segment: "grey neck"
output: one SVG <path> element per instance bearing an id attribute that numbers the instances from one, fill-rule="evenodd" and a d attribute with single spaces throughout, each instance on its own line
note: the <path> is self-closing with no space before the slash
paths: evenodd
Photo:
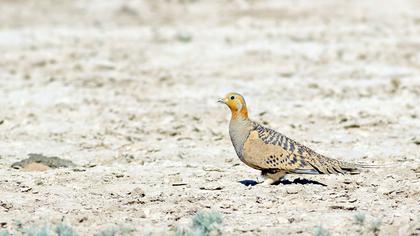
<path id="1" fill-rule="evenodd" d="M 242 159 L 243 155 L 242 157 L 243 146 L 250 133 L 251 121 L 248 119 L 239 119 L 241 118 L 233 120 L 232 118 L 230 122 L 229 129 L 230 137 L 238 157 Z"/>

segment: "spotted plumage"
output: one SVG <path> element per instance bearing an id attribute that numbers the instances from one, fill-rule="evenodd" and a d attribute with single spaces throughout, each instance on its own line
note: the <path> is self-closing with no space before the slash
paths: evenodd
<path id="1" fill-rule="evenodd" d="M 307 174 L 333 174 L 344 173 L 357 174 L 362 166 L 336 160 L 317 153 L 311 149 L 301 144 L 272 129 L 266 127 L 249 119 L 246 104 L 244 99 L 240 94 L 234 93 L 228 93 L 220 102 L 225 103 L 230 109 L 232 114 L 229 129 L 230 136 L 236 152 L 239 158 L 246 164 L 251 167 L 262 171 L 262 175 L 267 177 L 266 185 L 272 183 L 278 180 L 288 173 Z"/>

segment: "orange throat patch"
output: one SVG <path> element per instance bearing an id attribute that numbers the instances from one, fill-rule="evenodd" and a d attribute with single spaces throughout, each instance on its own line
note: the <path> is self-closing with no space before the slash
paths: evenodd
<path id="1" fill-rule="evenodd" d="M 240 111 L 234 110 L 231 111 L 232 117 L 232 119 L 237 119 L 239 118 L 246 119 L 248 118 L 248 114 L 247 109 L 246 107 L 243 107 Z"/>

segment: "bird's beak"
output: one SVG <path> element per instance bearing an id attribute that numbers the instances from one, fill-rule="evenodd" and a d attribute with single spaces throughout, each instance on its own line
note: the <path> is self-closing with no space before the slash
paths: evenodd
<path id="1" fill-rule="evenodd" d="M 220 100 L 219 98 L 217 102 L 220 103 L 226 104 L 225 100 L 221 98 Z"/>

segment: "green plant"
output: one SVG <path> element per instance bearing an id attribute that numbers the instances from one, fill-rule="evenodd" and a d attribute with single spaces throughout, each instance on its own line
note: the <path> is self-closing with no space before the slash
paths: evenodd
<path id="1" fill-rule="evenodd" d="M 0 230 L 0 236 L 9 236 L 10 235 L 8 231 L 9 230 L 4 229 L 2 230 Z"/>
<path id="2" fill-rule="evenodd" d="M 14 220 L 14 224 L 18 232 L 22 232 L 20 233 L 24 232 L 23 225 L 21 221 L 19 220 Z"/>
<path id="3" fill-rule="evenodd" d="M 58 224 L 57 225 L 55 229 L 55 233 L 56 232 L 58 236 L 75 236 L 76 234 L 72 227 L 62 222 Z"/>
<path id="4" fill-rule="evenodd" d="M 47 226 L 46 226 L 39 228 L 33 226 L 26 230 L 25 231 L 24 235 L 27 236 L 47 236 L 49 235 L 49 231 Z"/>
<path id="5" fill-rule="evenodd" d="M 136 230 L 135 228 L 130 225 L 126 224 L 120 224 L 118 225 L 113 225 L 103 230 L 97 234 L 94 235 L 99 236 L 107 236 L 124 235 L 133 235 L 133 231 L 134 233 Z"/>
<path id="6" fill-rule="evenodd" d="M 192 219 L 192 224 L 189 228 L 183 227 L 178 227 L 176 231 L 176 236 L 199 236 L 218 235 L 222 235 L 222 230 L 221 225 L 223 220 L 221 214 L 217 212 L 210 212 L 199 211 Z"/>
<path id="7" fill-rule="evenodd" d="M 113 236 L 117 235 L 117 232 L 118 230 L 115 226 L 111 226 L 113 227 L 110 227 L 102 231 L 97 235 L 101 236 Z"/>
<path id="8" fill-rule="evenodd" d="M 175 235 L 178 236 L 193 236 L 197 235 L 197 233 L 192 231 L 192 229 L 191 228 L 183 227 L 178 227 L 176 230 L 176 231 Z"/>
<path id="9" fill-rule="evenodd" d="M 331 235 L 329 231 L 321 226 L 319 225 L 317 226 L 316 226 L 313 232 L 313 235 L 316 236 L 329 236 Z"/>
<path id="10" fill-rule="evenodd" d="M 381 225 L 382 225 L 382 221 L 380 219 L 376 219 L 372 221 L 370 225 L 370 228 L 369 228 L 376 236 L 379 233 Z"/>
<path id="11" fill-rule="evenodd" d="M 353 218 L 354 218 L 355 223 L 362 226 L 363 225 L 364 225 L 366 217 L 367 216 L 363 213 L 359 212 L 360 213 L 356 213 Z"/>
<path id="12" fill-rule="evenodd" d="M 220 225 L 222 222 L 222 218 L 220 213 L 216 212 L 198 212 L 193 218 L 193 227 L 204 233 L 204 235 L 209 235 L 211 231 L 212 232 L 214 231 L 218 232 L 221 232 Z"/>
<path id="13" fill-rule="evenodd" d="M 192 35 L 186 32 L 178 32 L 176 35 L 176 39 L 181 42 L 186 43 L 191 42 L 193 37 L 192 36 Z"/>

